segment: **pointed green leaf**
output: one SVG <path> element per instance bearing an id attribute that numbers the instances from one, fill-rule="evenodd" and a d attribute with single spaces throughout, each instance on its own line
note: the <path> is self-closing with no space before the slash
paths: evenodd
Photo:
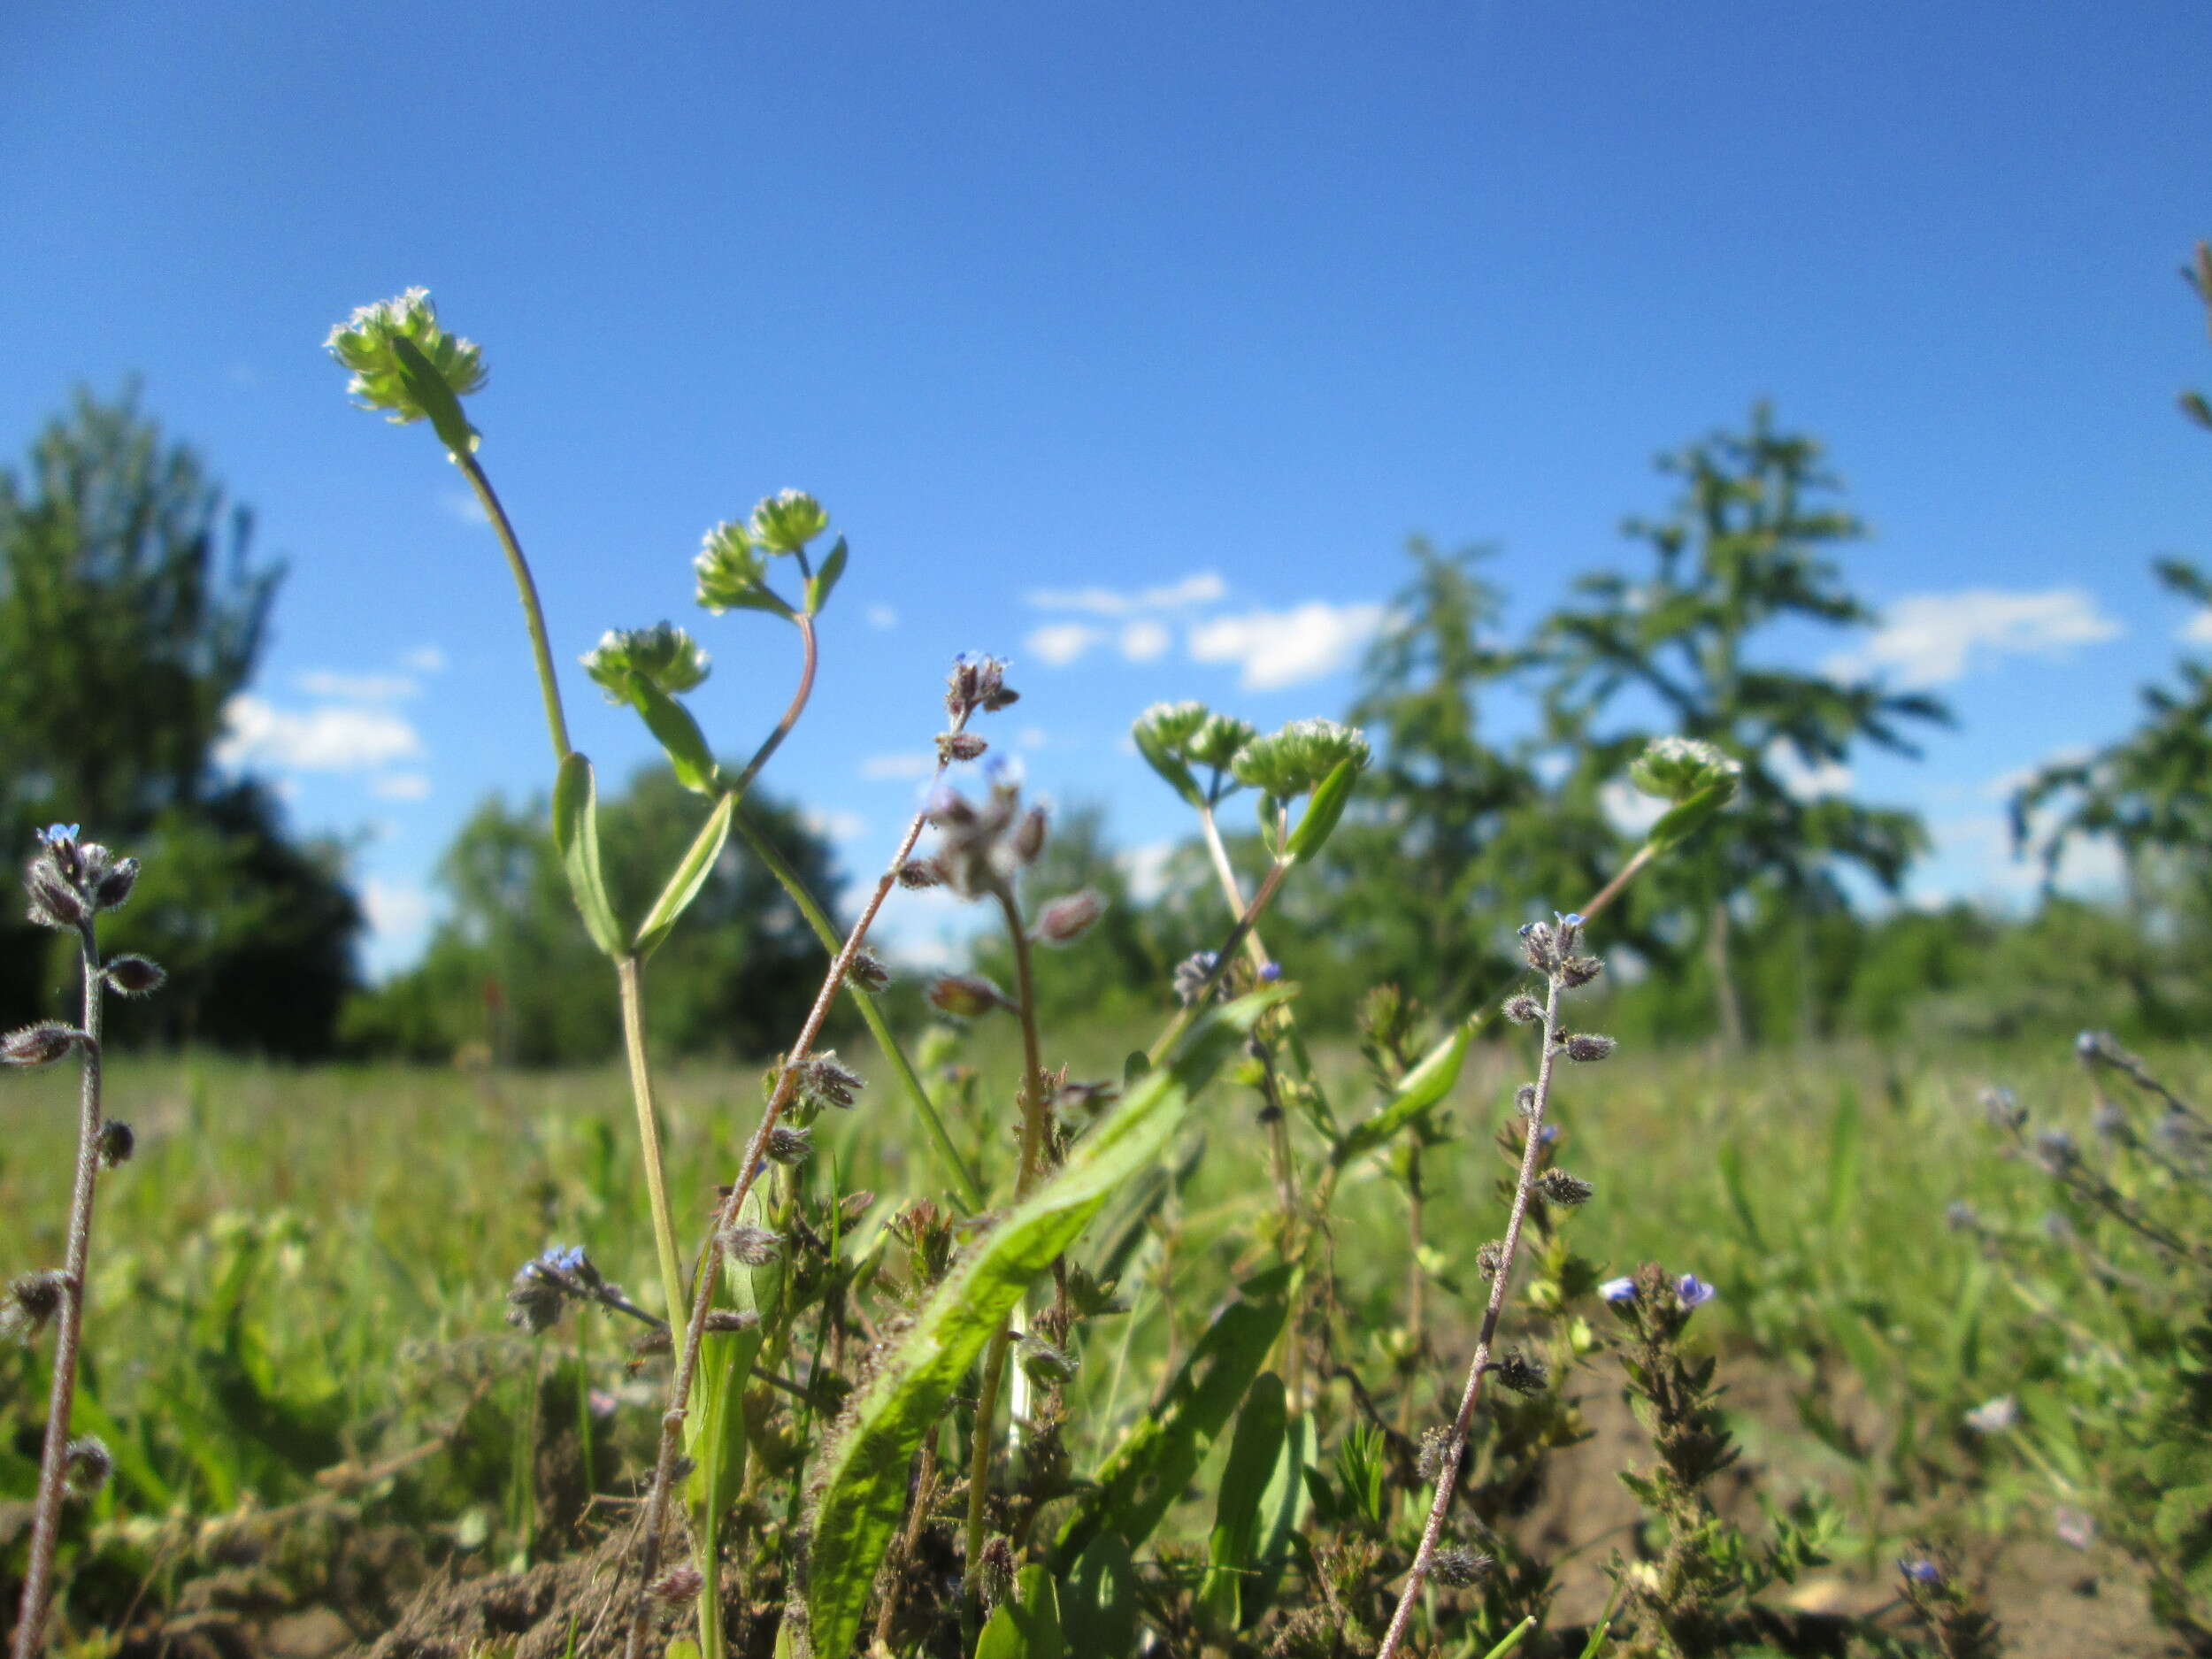
<path id="1" fill-rule="evenodd" d="M 1281 987 L 1271 987 L 1209 1013 L 1195 1024 L 1173 1057 L 1142 1080 L 1105 1122 L 1079 1141 L 1059 1173 L 1011 1210 L 948 1276 L 885 1360 L 823 1465 L 822 1495 L 815 1512 L 808 1600 L 815 1652 L 843 1655 L 850 1648 L 883 1555 L 907 1502 L 910 1460 L 987 1343 L 1000 1330 L 1031 1282 L 1074 1242 L 1121 1183 L 1154 1164 L 1182 1121 L 1193 1097 L 1239 1047 L 1262 1013 L 1284 999 Z"/>
<path id="2" fill-rule="evenodd" d="M 1665 853 L 1689 839 L 1735 796 L 1737 780 L 1732 776 L 1705 788 L 1669 810 L 1652 827 L 1647 836 L 1647 845 L 1655 853 Z"/>
<path id="3" fill-rule="evenodd" d="M 1389 1101 L 1376 1113 L 1345 1133 L 1332 1153 L 1332 1163 L 1340 1168 L 1363 1153 L 1384 1144 L 1403 1125 L 1442 1100 L 1457 1081 L 1477 1022 L 1471 1020 L 1462 1024 L 1402 1078 Z"/>
<path id="4" fill-rule="evenodd" d="M 1306 1519 L 1310 1500 L 1306 1474 L 1316 1447 L 1315 1429 L 1310 1415 L 1289 1420 L 1279 1459 L 1261 1499 L 1255 1559 L 1240 1589 L 1240 1627 L 1251 1629 L 1272 1605 Z"/>
<path id="5" fill-rule="evenodd" d="M 625 942 L 606 894 L 603 878 L 596 827 L 595 786 L 590 762 L 581 754 L 572 750 L 561 762 L 553 795 L 552 835 L 580 914 L 594 942 L 610 957 L 619 961 L 625 953 Z"/>
<path id="6" fill-rule="evenodd" d="M 1254 1380 L 1237 1417 L 1217 1496 L 1214 1524 L 1208 1542 L 1208 1569 L 1199 1593 L 1198 1611 L 1209 1635 L 1225 1643 L 1242 1624 L 1243 1587 L 1256 1563 L 1263 1498 L 1281 1457 L 1287 1427 L 1286 1394 L 1281 1377 L 1269 1371 Z"/>
<path id="7" fill-rule="evenodd" d="M 713 870 L 727 838 L 737 800 L 733 794 L 724 795 L 704 824 L 638 931 L 634 949 L 641 959 L 649 958 L 664 940 L 679 918 L 697 896 Z"/>
<path id="8" fill-rule="evenodd" d="M 697 721 L 682 704 L 644 677 L 633 672 L 627 675 L 627 689 L 631 699 L 671 762 L 679 782 L 695 793 L 711 794 L 718 787 L 718 770 Z"/>
<path id="9" fill-rule="evenodd" d="M 1289 839 L 1284 856 L 1291 864 L 1313 856 L 1325 845 L 1339 821 L 1355 787 L 1362 764 L 1349 757 L 1338 763 L 1312 793 L 1299 822 Z"/>
<path id="10" fill-rule="evenodd" d="M 1525 1640 L 1535 1628 L 1538 1622 L 1534 1615 L 1526 1617 L 1485 1655 L 1485 1659 L 1504 1659 L 1519 1648 Z"/>
<path id="11" fill-rule="evenodd" d="M 1210 1447 L 1231 1419 L 1285 1323 L 1294 1265 L 1284 1263 L 1245 1280 L 1235 1301 L 1221 1310 L 1176 1375 L 1161 1402 L 1138 1423 L 1101 1467 L 1094 1488 L 1064 1527 L 1056 1546 L 1056 1558 L 1064 1561 L 1080 1555 L 1102 1528 L 1116 1531 L 1133 1549 L 1142 1546 L 1193 1478 Z"/>
<path id="12" fill-rule="evenodd" d="M 411 341 L 394 331 L 388 342 L 409 395 L 422 407 L 442 442 L 456 456 L 472 453 L 478 446 L 480 436 L 463 413 L 459 400 L 444 376 Z"/>
<path id="13" fill-rule="evenodd" d="M 1109 1529 L 1101 1532 L 1077 1560 L 1061 1585 L 1060 1601 L 1070 1659 L 1126 1659 L 1139 1649 L 1139 1612 L 1136 1596 L 1137 1570 L 1130 1549 L 1119 1534 Z"/>
<path id="14" fill-rule="evenodd" d="M 810 614 L 818 616 L 821 613 L 846 568 L 848 555 L 847 541 L 841 535 L 835 542 L 819 569 L 808 583 L 806 592 L 806 610 Z"/>
<path id="15" fill-rule="evenodd" d="M 1048 1570 L 1040 1563 L 1023 1567 L 1017 1577 L 1016 1594 L 999 1604 L 979 1636 L 975 1652 L 976 1659 L 1065 1659 L 1067 1649 L 1063 1634 L 1056 1587 Z"/>

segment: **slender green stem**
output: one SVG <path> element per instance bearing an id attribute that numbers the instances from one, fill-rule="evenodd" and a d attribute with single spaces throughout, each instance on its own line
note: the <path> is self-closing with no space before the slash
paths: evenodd
<path id="1" fill-rule="evenodd" d="M 642 1007 L 642 964 L 634 952 L 616 963 L 621 1006 L 624 1042 L 643 1161 L 657 1250 L 671 1328 L 683 1324 L 688 1316 L 683 1279 L 667 1190 L 664 1156 L 647 1050 Z"/>
<path id="2" fill-rule="evenodd" d="M 1029 1194 L 1038 1171 L 1050 1108 L 1037 1024 L 1031 946 L 1018 902 L 1010 887 L 1001 879 L 990 889 L 1003 915 L 1011 945 L 1015 969 L 1017 1011 L 1024 1041 L 1025 1074 L 1021 1094 L 1024 1120 L 1015 1196 L 1018 1202 Z M 995 1412 L 1007 1367 L 1011 1338 L 1003 1325 L 991 1337 L 972 1432 L 965 1541 L 966 1592 L 963 1623 L 972 1643 L 979 1617 L 979 1568 L 995 1432 Z"/>
<path id="3" fill-rule="evenodd" d="M 750 784 L 789 734 L 810 700 L 818 663 L 818 646 L 814 618 L 811 612 L 799 612 L 794 619 L 801 636 L 803 658 L 800 680 L 783 716 L 757 749 L 729 788 L 741 801 Z"/>
<path id="4" fill-rule="evenodd" d="M 1233 964 L 1234 956 L 1276 895 L 1291 865 L 1279 861 L 1272 865 L 1217 953 L 1216 966 L 1194 997 L 1177 1014 L 1146 1054 L 1148 1064 L 1160 1064 L 1194 1023 Z"/>
<path id="5" fill-rule="evenodd" d="M 33 1659 L 42 1648 L 67 1471 L 66 1457 L 84 1317 L 84 1301 L 103 1122 L 101 1043 L 104 985 L 92 918 L 88 915 L 80 926 L 83 1002 L 79 1143 L 65 1258 L 65 1273 L 30 1547 L 19 1609 L 14 1649 L 15 1659 Z"/>
<path id="6" fill-rule="evenodd" d="M 886 1059 L 891 1064 L 937 1157 L 969 1214 L 984 1209 L 986 1198 L 980 1183 L 957 1149 L 926 1088 L 872 995 L 856 985 L 848 985 L 848 990 Z M 787 895 L 825 949 L 833 956 L 843 943 L 829 916 L 769 836 L 741 809 L 733 815 L 733 826 Z"/>
<path id="7" fill-rule="evenodd" d="M 549 735 L 557 764 L 572 751 L 541 606 L 532 572 L 507 514 L 486 473 L 472 453 L 449 452 L 469 482 L 495 531 L 517 585 L 533 648 Z"/>
<path id="8" fill-rule="evenodd" d="M 1204 840 L 1233 918 L 1242 915 L 1245 906 L 1243 892 L 1210 806 L 1203 806 L 1198 810 Z M 1248 954 L 1256 972 L 1264 969 L 1270 958 L 1256 927 L 1248 933 L 1245 942 Z"/>

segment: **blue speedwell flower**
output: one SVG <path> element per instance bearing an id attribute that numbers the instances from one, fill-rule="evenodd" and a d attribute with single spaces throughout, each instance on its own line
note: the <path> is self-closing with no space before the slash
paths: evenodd
<path id="1" fill-rule="evenodd" d="M 1675 1287 L 1678 1297 L 1685 1310 L 1693 1310 L 1714 1299 L 1718 1294 L 1716 1287 L 1694 1274 L 1683 1274 L 1677 1279 Z"/>
<path id="2" fill-rule="evenodd" d="M 1942 1571 L 1932 1562 L 1924 1557 L 1901 1559 L 1898 1563 L 1901 1571 L 1906 1578 L 1916 1583 L 1932 1586 L 1939 1585 L 1943 1580 Z"/>
<path id="3" fill-rule="evenodd" d="M 74 824 L 54 823 L 39 833 L 39 839 L 43 844 L 51 845 L 75 841 L 79 837 L 81 826 Z"/>
<path id="4" fill-rule="evenodd" d="M 1613 1304 L 1623 1304 L 1634 1302 L 1639 1294 L 1633 1278 L 1623 1276 L 1608 1280 L 1597 1286 L 1597 1293 L 1602 1300 Z"/>

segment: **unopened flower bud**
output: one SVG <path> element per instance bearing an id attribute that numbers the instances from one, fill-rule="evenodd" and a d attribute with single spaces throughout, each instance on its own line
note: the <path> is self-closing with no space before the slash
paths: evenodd
<path id="1" fill-rule="evenodd" d="M 124 904 L 131 895 L 141 871 L 140 861 L 133 856 L 116 861 L 99 879 L 92 891 L 96 908 L 103 910 L 114 910 Z"/>
<path id="2" fill-rule="evenodd" d="M 1485 1279 L 1494 1279 L 1504 1263 L 1504 1246 L 1502 1240 L 1493 1240 L 1481 1245 L 1476 1252 L 1475 1262 L 1479 1271 Z"/>
<path id="3" fill-rule="evenodd" d="M 1018 701 L 1019 694 L 1002 683 L 1008 664 L 991 657 L 963 654 L 956 661 L 948 680 L 946 704 L 949 715 L 956 722 L 976 711 L 995 712 Z"/>
<path id="4" fill-rule="evenodd" d="M 987 741 L 972 733 L 963 732 L 940 733 L 936 739 L 937 753 L 941 764 L 951 764 L 976 760 L 987 751 Z"/>
<path id="5" fill-rule="evenodd" d="M 1422 1480 L 1432 1483 L 1441 1477 L 1448 1461 L 1453 1441 L 1451 1431 L 1440 1425 L 1425 1430 L 1420 1438 L 1417 1457 L 1417 1471 Z"/>
<path id="6" fill-rule="evenodd" d="M 37 1336 L 59 1312 L 70 1284 L 69 1275 L 58 1270 L 45 1270 L 21 1274 L 10 1283 L 4 1301 L 0 1301 L 0 1337 L 26 1343 Z"/>
<path id="7" fill-rule="evenodd" d="M 896 876 L 899 885 L 910 890 L 928 889 L 941 884 L 942 875 L 931 861 L 910 860 L 899 866 Z"/>
<path id="8" fill-rule="evenodd" d="M 1594 1194 L 1594 1184 L 1556 1168 L 1544 1171 L 1535 1183 L 1535 1190 L 1548 1203 L 1567 1208 L 1580 1207 Z"/>
<path id="9" fill-rule="evenodd" d="M 1557 972 L 1562 987 L 1569 989 L 1578 988 L 1597 978 L 1602 971 L 1603 964 L 1601 959 L 1594 956 L 1577 955 L 1562 957 Z"/>
<path id="10" fill-rule="evenodd" d="M 72 1494 L 86 1498 L 98 1492 L 113 1474 L 113 1456 L 104 1441 L 96 1436 L 83 1436 L 71 1440 L 65 1447 L 63 1463 L 64 1478 Z"/>
<path id="11" fill-rule="evenodd" d="M 60 1060 L 84 1039 L 82 1032 L 58 1022 L 46 1021 L 17 1030 L 0 1039 L 0 1064 L 33 1068 L 46 1065 Z"/>
<path id="12" fill-rule="evenodd" d="M 1517 1024 L 1529 1024 L 1541 1020 L 1543 1017 L 1543 1005 L 1532 995 L 1524 993 L 1510 997 L 1502 1004 L 1502 1012 L 1509 1020 Z"/>
<path id="13" fill-rule="evenodd" d="M 1449 1546 L 1437 1550 L 1432 1558 L 1431 1576 L 1438 1583 L 1448 1587 L 1463 1588 L 1472 1586 L 1491 1571 L 1494 1565 L 1494 1558 L 1459 1546 Z"/>
<path id="14" fill-rule="evenodd" d="M 974 1018 L 1010 1005 L 1002 992 L 988 979 L 978 975 L 956 975 L 941 978 L 933 984 L 928 996 L 932 1004 L 942 1011 L 961 1018 Z"/>
<path id="15" fill-rule="evenodd" d="M 1064 945 L 1076 940 L 1097 920 L 1105 908 L 1105 900 L 1094 889 L 1087 888 L 1049 902 L 1041 909 L 1033 929 L 1035 939 L 1048 945 Z"/>
<path id="16" fill-rule="evenodd" d="M 1009 1539 L 1002 1535 L 995 1535 L 987 1540 L 980 1553 L 976 1576 L 979 1592 L 986 1605 L 994 1608 L 1013 1593 L 1016 1579 L 1017 1558 Z"/>
<path id="17" fill-rule="evenodd" d="M 1194 1002 L 1203 991 L 1207 982 L 1214 974 L 1218 965 L 1217 954 L 1202 950 L 1186 958 L 1177 965 L 1172 977 L 1173 988 L 1179 1001 L 1187 1005 Z"/>
<path id="18" fill-rule="evenodd" d="M 1033 863 L 1042 851 L 1047 837 L 1047 816 L 1042 807 L 1032 807 L 1017 826 L 1008 843 L 1010 850 L 1018 864 L 1025 866 Z"/>
<path id="19" fill-rule="evenodd" d="M 657 1601 L 671 1609 L 686 1608 L 696 1601 L 704 1585 L 703 1574 L 697 1568 L 687 1563 L 672 1567 L 656 1578 L 649 1587 L 648 1594 Z"/>
<path id="20" fill-rule="evenodd" d="M 849 970 L 849 979 L 869 993 L 879 993 L 888 988 L 893 978 L 890 969 L 871 951 L 862 949 L 854 956 Z"/>
<path id="21" fill-rule="evenodd" d="M 749 1225 L 738 1225 L 725 1230 L 718 1235 L 718 1240 L 731 1260 L 738 1265 L 751 1267 L 764 1266 L 779 1258 L 781 1242 L 780 1236 L 771 1231 Z"/>
<path id="22" fill-rule="evenodd" d="M 817 499 L 804 492 L 787 488 L 757 503 L 747 527 L 751 540 L 758 546 L 774 554 L 795 555 L 826 529 L 830 516 Z"/>
<path id="23" fill-rule="evenodd" d="M 1515 1108 L 1519 1116 L 1532 1118 L 1535 1114 L 1537 1089 L 1533 1082 L 1520 1085 L 1515 1093 Z"/>
<path id="24" fill-rule="evenodd" d="M 1605 1060 L 1614 1053 L 1617 1044 L 1611 1037 L 1591 1033 L 1575 1033 L 1564 1039 L 1563 1048 L 1570 1061 L 1587 1064 Z"/>
<path id="25" fill-rule="evenodd" d="M 149 958 L 135 953 L 117 956 L 108 963 L 104 970 L 107 980 L 111 988 L 127 996 L 142 995 L 159 988 L 165 980 L 165 972 Z"/>
<path id="26" fill-rule="evenodd" d="M 347 321 L 333 328 L 325 344 L 334 358 L 352 373 L 348 390 L 361 409 L 388 411 L 396 425 L 434 417 L 436 412 L 423 400 L 424 388 L 406 372 L 394 342 L 405 339 L 452 397 L 465 396 L 480 388 L 487 380 L 480 347 L 440 327 L 428 291 L 418 286 L 397 297 L 357 309 Z"/>
<path id="27" fill-rule="evenodd" d="M 760 1323 L 760 1315 L 753 1310 L 717 1309 L 710 1311 L 705 1317 L 703 1328 L 709 1333 L 735 1333 L 757 1327 Z"/>
<path id="28" fill-rule="evenodd" d="M 30 900 L 27 918 L 35 925 L 63 932 L 81 926 L 88 912 L 81 897 L 48 856 L 43 854 L 28 864 L 24 875 L 24 883 Z"/>
<path id="29" fill-rule="evenodd" d="M 1500 1384 L 1517 1393 L 1531 1395 L 1542 1392 L 1549 1384 L 1548 1368 L 1541 1360 L 1516 1348 L 1510 1350 L 1494 1364 Z"/>
<path id="30" fill-rule="evenodd" d="M 135 1143 L 134 1133 L 127 1123 L 118 1120 L 110 1120 L 103 1125 L 98 1142 L 98 1156 L 103 1167 L 112 1169 L 129 1160 L 134 1154 Z"/>
<path id="31" fill-rule="evenodd" d="M 766 1155 L 772 1162 L 786 1165 L 796 1165 L 804 1163 L 811 1155 L 810 1133 L 806 1129 L 785 1123 L 779 1123 L 771 1128 L 766 1145 Z"/>

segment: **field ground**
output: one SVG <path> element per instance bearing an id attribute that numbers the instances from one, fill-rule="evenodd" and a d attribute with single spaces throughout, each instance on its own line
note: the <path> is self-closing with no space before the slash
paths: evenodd
<path id="1" fill-rule="evenodd" d="M 431 1555 L 475 1553 L 500 1565 L 555 1552 L 585 1524 L 530 1463 L 528 1429 L 548 1410 L 572 1412 L 587 1461 L 632 1453 L 649 1434 L 657 1372 L 625 1379 L 618 1331 L 572 1320 L 534 1345 L 502 1322 L 512 1271 L 550 1242 L 578 1242 L 649 1307 L 657 1302 L 626 1088 L 615 1071 L 538 1076 L 396 1069 L 306 1071 L 190 1057 L 124 1061 L 111 1069 L 111 1110 L 139 1131 L 134 1161 L 104 1185 L 97 1226 L 86 1409 L 79 1420 L 115 1444 L 119 1475 L 92 1516 L 124 1609 L 193 1604 L 189 1579 L 220 1567 L 211 1518 L 309 1513 L 329 1500 L 345 1563 L 258 1560 L 273 1585 L 242 1619 L 266 1650 L 308 1655 L 375 1632 Z M 1574 1071 L 1557 1099 L 1563 1163 L 1599 1189 L 1574 1225 L 1577 1248 L 1617 1273 L 1649 1258 L 1712 1279 L 1722 1294 L 1705 1320 L 1760 1486 L 1778 1502 L 1809 1483 L 1834 1494 L 1850 1521 L 1837 1562 L 1797 1587 L 1801 1606 L 1861 1610 L 1886 1601 L 1901 1541 L 1933 1530 L 1983 1566 L 2017 1653 L 2158 1653 L 2124 1563 L 2052 1540 L 2053 1500 L 1962 1423 L 1965 1411 L 2008 1390 L 2022 1307 L 2008 1302 L 2004 1277 L 1943 1216 L 1954 1200 L 2030 1225 L 2044 1202 L 2021 1165 L 1997 1157 L 1976 1096 L 2002 1080 L 2044 1121 L 2085 1129 L 2089 1095 L 2057 1039 L 2032 1048 L 1910 1056 L 1862 1049 L 1778 1050 L 1737 1062 L 1689 1051 Z M 1441 1291 L 1436 1400 L 1455 1393 L 1479 1279 L 1470 1258 L 1503 1215 L 1488 1133 L 1503 1117 L 1522 1063 L 1505 1048 L 1476 1051 L 1454 1113 L 1478 1131 L 1431 1156 L 1430 1263 Z M 1586 1620 L 1602 1598 L 1601 1568 L 1634 1511 L 1610 1471 L 1636 1461 L 1638 1440 L 1602 1355 L 1567 1380 L 1585 1402 L 1595 1438 L 1558 1457 L 1526 1539 L 1567 1561 L 1561 1617 Z M 1255 1255 L 1252 1227 L 1269 1199 L 1248 1146 L 1249 1102 L 1233 1087 L 1210 1096 L 1201 1156 L 1174 1217 L 1174 1303 L 1194 1322 Z M 11 1272 L 57 1260 L 73 1126 L 73 1077 L 59 1069 L 0 1091 L 0 1266 Z M 680 1214 L 700 1217 L 760 1098 L 757 1071 L 677 1066 L 663 1087 Z M 887 1082 L 824 1135 L 854 1187 L 900 1200 L 936 1187 L 902 1105 Z M 1404 1281 L 1404 1219 L 1388 1183 L 1363 1171 L 1341 1193 L 1336 1250 L 1348 1300 L 1389 1295 Z M 1166 1352 L 1188 1341 L 1152 1286 L 1136 1291 L 1119 1353 L 1088 1356 L 1089 1413 L 1119 1426 L 1141 1410 Z M 0 1356 L 0 1493 L 25 1495 L 42 1400 L 31 1359 Z M 1105 1074 L 1131 1043 L 1102 1030 L 1073 1045 L 1074 1076 Z M 583 1401 L 547 1387 L 549 1355 L 580 1356 L 593 1392 Z M 985 1100 L 1007 1099 L 1010 1057 L 990 1048 L 976 1056 Z M 2201 1055 L 2162 1055 L 2185 1090 L 2212 1073 Z M 1156 1256 L 1142 1254 L 1130 1276 L 1158 1278 Z M 979 1148 L 1011 1143 L 964 1123 Z"/>

